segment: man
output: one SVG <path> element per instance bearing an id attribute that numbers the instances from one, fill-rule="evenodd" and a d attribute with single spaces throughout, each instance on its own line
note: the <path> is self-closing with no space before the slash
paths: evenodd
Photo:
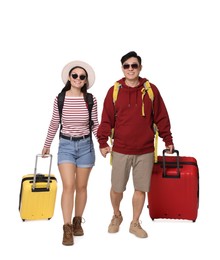
<path id="1" fill-rule="evenodd" d="M 132 200 L 133 212 L 133 218 L 130 225 L 129 231 L 138 237 L 145 238 L 149 235 L 140 225 L 140 216 L 142 212 L 145 201 L 146 194 L 149 190 L 152 170 L 154 161 L 154 122 L 159 130 L 159 136 L 163 139 L 168 153 L 172 153 L 174 148 L 173 139 L 170 129 L 171 127 L 168 113 L 159 91 L 155 85 L 150 83 L 154 98 L 152 102 L 143 84 L 148 80 L 139 76 L 142 68 L 142 58 L 133 51 L 124 55 L 121 59 L 122 69 L 124 77 L 119 80 L 120 87 L 117 99 L 115 103 L 113 101 L 113 86 L 109 89 L 104 101 L 101 122 L 97 134 L 101 154 L 105 157 L 108 153 L 112 152 L 112 168 L 110 197 L 114 213 L 110 224 L 108 228 L 108 233 L 115 233 L 119 231 L 119 227 L 123 220 L 122 214 L 120 210 L 120 205 L 129 177 L 131 168 L 132 168 L 134 191 Z M 108 139 L 114 127 L 114 140 L 112 148 L 108 145 Z"/>

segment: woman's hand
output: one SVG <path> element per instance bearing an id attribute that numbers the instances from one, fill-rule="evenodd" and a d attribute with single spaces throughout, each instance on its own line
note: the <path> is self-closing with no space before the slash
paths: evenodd
<path id="1" fill-rule="evenodd" d="M 45 155 L 51 154 L 50 153 L 50 148 L 45 148 L 45 146 L 42 150 L 42 154 L 41 152 L 43 158 L 47 157 Z"/>

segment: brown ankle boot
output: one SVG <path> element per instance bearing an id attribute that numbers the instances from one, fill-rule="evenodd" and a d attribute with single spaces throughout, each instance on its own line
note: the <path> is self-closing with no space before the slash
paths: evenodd
<path id="1" fill-rule="evenodd" d="M 67 246 L 69 245 L 73 245 L 74 243 L 73 237 L 73 233 L 72 231 L 73 229 L 72 224 L 67 224 L 63 225 L 63 232 L 64 230 L 63 236 L 63 240 L 62 244 Z"/>
<path id="2" fill-rule="evenodd" d="M 81 226 L 81 223 L 83 223 L 82 221 L 82 217 L 74 217 L 73 220 L 73 224 L 72 222 L 73 226 L 73 235 L 76 236 L 80 236 L 84 235 L 84 232 Z"/>

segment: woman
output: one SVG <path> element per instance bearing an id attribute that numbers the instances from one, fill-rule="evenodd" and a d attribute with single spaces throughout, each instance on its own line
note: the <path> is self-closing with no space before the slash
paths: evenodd
<path id="1" fill-rule="evenodd" d="M 90 65 L 81 61 L 74 61 L 67 64 L 62 71 L 62 79 L 65 85 L 65 86 L 61 92 L 65 92 L 65 97 L 62 112 L 62 117 L 58 153 L 58 166 L 61 177 L 63 188 L 61 200 L 61 205 L 64 223 L 63 226 L 63 245 L 74 245 L 74 240 L 73 236 L 80 236 L 85 234 L 81 226 L 83 213 L 87 202 L 87 186 L 90 173 L 95 163 L 95 153 L 89 125 L 89 115 L 86 101 L 87 89 L 91 88 L 95 80 L 95 75 L 94 71 Z M 54 102 L 52 118 L 49 127 L 45 143 L 42 152 L 43 156 L 50 153 L 50 146 L 59 127 L 59 122 L 58 97 L 56 97 Z M 93 95 L 93 101 L 92 114 L 91 118 L 93 122 L 92 131 L 95 137 L 97 137 L 98 122 L 97 105 L 97 100 Z M 73 210 L 74 212 L 74 216 L 72 221 Z"/>

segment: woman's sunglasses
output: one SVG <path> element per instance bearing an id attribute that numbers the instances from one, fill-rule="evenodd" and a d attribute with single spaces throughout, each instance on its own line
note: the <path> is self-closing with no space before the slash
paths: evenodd
<path id="1" fill-rule="evenodd" d="M 136 69 L 140 66 L 136 63 L 132 64 L 123 64 L 123 68 L 125 69 L 129 69 L 131 66 L 132 69 Z"/>
<path id="2" fill-rule="evenodd" d="M 77 79 L 79 76 L 80 80 L 85 80 L 86 79 L 86 75 L 79 75 L 75 73 L 76 74 L 71 74 L 71 75 L 73 79 Z"/>

